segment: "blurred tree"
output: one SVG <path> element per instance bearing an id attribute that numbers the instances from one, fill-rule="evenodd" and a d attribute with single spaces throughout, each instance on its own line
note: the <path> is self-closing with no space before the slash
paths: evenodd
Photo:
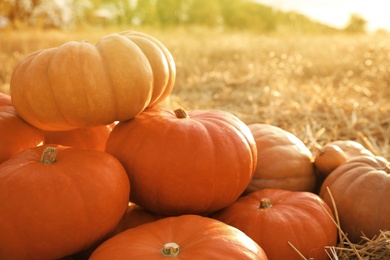
<path id="1" fill-rule="evenodd" d="M 204 25 L 209 26 L 214 26 L 219 25 L 221 21 L 220 0 L 190 0 L 185 7 L 186 13 L 186 22 L 190 24 Z"/>
<path id="2" fill-rule="evenodd" d="M 366 28 L 367 22 L 363 17 L 358 14 L 351 14 L 349 20 L 348 24 L 345 28 L 344 31 L 351 33 L 362 33 L 366 32 Z"/>
<path id="3" fill-rule="evenodd" d="M 43 28 L 61 28 L 69 26 L 72 22 L 74 13 L 73 12 L 73 0 L 40 0 L 38 4 L 33 8 L 31 16 L 28 22 L 32 25 Z"/>
<path id="4" fill-rule="evenodd" d="M 183 8 L 188 0 L 157 0 L 156 5 L 157 17 L 158 21 L 161 26 L 170 26 L 182 24 L 185 19 L 185 13 L 183 12 Z"/>
<path id="5" fill-rule="evenodd" d="M 0 15 L 1 15 L 7 18 L 13 28 L 19 28 L 26 24 L 27 24 L 31 17 L 33 10 L 38 4 L 39 1 L 29 0 L 1 0 L 0 3 Z"/>
<path id="6" fill-rule="evenodd" d="M 156 0 L 140 0 L 136 2 L 134 13 L 134 21 L 132 21 L 136 24 L 145 25 L 156 25 L 158 22 L 156 6 Z"/>
<path id="7" fill-rule="evenodd" d="M 249 29 L 253 29 L 259 31 L 271 31 L 276 29 L 277 23 L 275 13 L 271 7 L 257 3 L 253 1 L 247 0 L 231 0 L 227 2 L 223 0 L 219 0 L 220 4 L 221 12 L 223 20 L 225 26 L 232 28 Z"/>

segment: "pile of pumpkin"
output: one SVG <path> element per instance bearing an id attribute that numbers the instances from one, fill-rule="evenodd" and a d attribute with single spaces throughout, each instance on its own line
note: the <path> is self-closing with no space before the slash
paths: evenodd
<path id="1" fill-rule="evenodd" d="M 179 259 L 329 259 L 326 248 L 337 245 L 338 235 L 337 220 L 350 241 L 357 242 L 362 234 L 369 237 L 390 228 L 390 208 L 387 201 L 390 196 L 389 164 L 384 158 L 375 156 L 358 143 L 351 141 L 340 141 L 324 145 L 315 155 L 294 135 L 278 127 L 261 123 L 247 125 L 231 113 L 218 110 L 172 110 L 161 107 L 161 102 L 169 96 L 174 85 L 176 73 L 175 64 L 171 54 L 162 43 L 149 35 L 132 30 L 103 36 L 95 46 L 87 42 L 68 42 L 56 48 L 37 51 L 20 62 L 15 69 L 10 84 L 10 96 L 0 93 L 0 259 L 160 259 L 164 257 L 175 257 Z"/>

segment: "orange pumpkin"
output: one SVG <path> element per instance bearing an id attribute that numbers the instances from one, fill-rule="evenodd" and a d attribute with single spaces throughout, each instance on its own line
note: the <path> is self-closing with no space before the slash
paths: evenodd
<path id="1" fill-rule="evenodd" d="M 248 126 L 252 133 L 256 143 L 258 160 L 255 172 L 253 177 L 245 192 L 245 194 L 261 189 L 268 188 L 273 188 L 284 189 L 294 191 L 314 191 L 316 184 L 316 177 L 313 166 L 313 157 L 311 152 L 300 139 L 291 133 L 273 125 L 265 124 L 250 124 Z"/>
<path id="2" fill-rule="evenodd" d="M 46 144 L 58 144 L 66 146 L 71 146 L 75 148 L 84 149 L 89 149 L 101 151 L 105 151 L 106 142 L 115 124 L 100 126 L 84 128 L 78 128 L 73 130 L 63 131 L 44 131 L 45 141 Z"/>
<path id="3" fill-rule="evenodd" d="M 142 259 L 147 259 L 149 260 L 170 258 L 183 259 L 199 259 L 218 260 L 222 259 L 259 260 L 266 260 L 267 257 L 263 250 L 249 237 L 239 230 L 214 219 L 203 217 L 196 215 L 183 215 L 176 217 L 169 217 L 142 225 L 125 231 L 104 242 L 91 255 L 90 260 L 97 260 Z"/>
<path id="4" fill-rule="evenodd" d="M 377 156 L 356 156 L 343 164 L 330 173 L 321 186 L 320 195 L 328 204 L 332 202 L 330 194 L 334 199 L 339 217 L 341 229 L 348 234 L 348 238 L 354 243 L 360 242 L 362 234 L 371 239 L 374 235 L 378 235 L 380 230 L 390 230 L 390 204 L 387 202 L 390 197 L 390 164 L 385 158 Z M 327 191 L 329 187 L 330 193 Z"/>
<path id="5" fill-rule="evenodd" d="M 128 206 L 124 215 L 114 231 L 112 235 L 115 235 L 128 229 L 136 227 L 142 224 L 148 223 L 151 222 L 164 218 L 165 216 L 152 213 L 135 204 L 130 202 Z"/>
<path id="6" fill-rule="evenodd" d="M 23 120 L 17 115 L 13 106 L 12 105 L 10 96 L 0 92 L 0 159 L 0 163 L 8 159 L 14 155 L 28 148 L 37 146 L 43 144 L 44 140 L 44 136 L 42 132 L 29 124 Z"/>
<path id="7" fill-rule="evenodd" d="M 17 65 L 13 73 L 10 84 L 10 90 L 14 106 L 18 114 L 29 123 L 44 130 L 56 130 L 61 131 L 84 127 L 105 125 L 118 121 L 128 120 L 143 111 L 146 107 L 155 105 L 163 100 L 172 89 L 175 78 L 175 64 L 169 52 L 157 39 L 142 33 L 128 31 L 120 33 L 116 33 L 104 36 L 94 45 L 87 42 L 67 42 L 56 48 L 47 49 L 38 51 L 28 56 Z"/>
<path id="8" fill-rule="evenodd" d="M 130 197 L 131 201 L 144 208 L 155 213 L 165 215 L 196 214 L 206 214 L 225 207 L 235 201 L 245 189 L 253 175 L 257 160 L 255 143 L 251 132 L 243 122 L 233 115 L 225 111 L 213 110 L 194 110 L 187 112 L 181 109 L 175 111 L 159 108 L 153 108 L 145 111 L 131 120 L 118 123 L 111 133 L 107 142 L 106 151 L 118 158 L 124 166 L 130 179 L 132 187 Z"/>
<path id="9" fill-rule="evenodd" d="M 0 259 L 56 259 L 70 255 L 88 248 L 102 239 L 115 229 L 123 215 L 128 204 L 129 188 L 129 182 L 124 168 L 116 158 L 104 152 L 77 149 L 61 146 L 41 146 L 27 149 L 4 162 L 0 166 Z"/>
<path id="10" fill-rule="evenodd" d="M 278 189 L 263 189 L 251 193 L 238 199 L 237 201 L 214 215 L 215 218 L 239 229 L 245 233 L 261 246 L 267 255 L 269 259 L 278 260 L 282 259 L 295 260 L 299 260 L 303 258 L 294 250 L 290 243 L 304 256 L 308 259 L 325 260 L 329 258 L 325 250 L 325 246 L 335 246 L 337 241 L 337 229 L 332 219 L 333 215 L 331 210 L 327 204 L 316 194 L 309 192 L 295 192 Z"/>

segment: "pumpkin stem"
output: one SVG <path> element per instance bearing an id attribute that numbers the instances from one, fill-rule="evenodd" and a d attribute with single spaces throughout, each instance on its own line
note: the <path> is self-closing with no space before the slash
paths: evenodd
<path id="1" fill-rule="evenodd" d="M 180 108 L 175 110 L 174 111 L 174 112 L 177 118 L 181 119 L 184 118 L 189 118 L 189 117 L 188 113 L 183 109 L 185 108 Z"/>
<path id="2" fill-rule="evenodd" d="M 49 146 L 45 148 L 42 154 L 40 161 L 40 163 L 45 164 L 52 164 L 56 162 L 56 157 L 58 150 L 54 147 Z"/>
<path id="3" fill-rule="evenodd" d="M 260 200 L 260 204 L 259 209 L 267 209 L 272 207 L 272 206 L 271 202 L 269 198 L 263 198 Z"/>
<path id="4" fill-rule="evenodd" d="M 169 242 L 165 244 L 161 250 L 161 254 L 162 253 L 164 257 L 175 257 L 179 254 L 180 250 L 180 246 L 174 242 Z"/>

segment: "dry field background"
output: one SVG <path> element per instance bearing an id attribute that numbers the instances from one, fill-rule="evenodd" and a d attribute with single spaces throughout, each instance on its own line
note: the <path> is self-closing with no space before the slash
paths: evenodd
<path id="1" fill-rule="evenodd" d="M 233 113 L 246 123 L 266 123 L 278 126 L 296 135 L 311 149 L 316 142 L 321 145 L 336 139 L 348 139 L 360 142 L 376 154 L 390 159 L 390 36 L 385 34 L 363 35 L 334 34 L 328 35 L 309 35 L 285 34 L 271 35 L 257 34 L 253 32 L 223 31 L 200 28 L 180 28 L 161 30 L 147 28 L 135 29 L 151 34 L 164 43 L 171 52 L 175 60 L 177 68 L 177 75 L 175 87 L 169 99 L 162 106 L 173 108 L 181 106 L 188 110 L 195 109 L 221 109 Z M 69 40 L 96 42 L 101 36 L 113 32 L 121 31 L 130 28 L 111 28 L 107 29 L 89 29 L 65 32 L 55 31 L 0 31 L 0 91 L 8 93 L 11 74 L 16 64 L 30 53 L 45 48 L 55 47 Z"/>

